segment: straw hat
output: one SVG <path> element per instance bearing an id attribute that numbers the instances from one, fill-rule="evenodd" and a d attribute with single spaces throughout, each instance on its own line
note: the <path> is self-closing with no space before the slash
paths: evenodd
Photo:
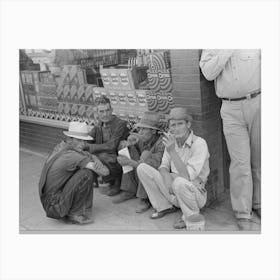
<path id="1" fill-rule="evenodd" d="M 146 111 L 140 121 L 140 122 L 135 125 L 136 127 L 143 128 L 147 128 L 159 130 L 160 114 L 156 112 Z"/>
<path id="2" fill-rule="evenodd" d="M 68 131 L 63 131 L 63 132 L 66 136 L 78 139 L 85 140 L 90 140 L 94 139 L 92 137 L 88 135 L 88 127 L 86 123 L 85 122 L 81 123 L 82 122 L 78 122 L 72 121 L 74 122 L 70 122 L 69 126 Z"/>

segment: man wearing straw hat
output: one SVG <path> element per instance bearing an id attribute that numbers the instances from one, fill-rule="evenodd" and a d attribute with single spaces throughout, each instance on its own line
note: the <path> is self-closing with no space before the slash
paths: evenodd
<path id="1" fill-rule="evenodd" d="M 163 142 L 165 149 L 161 164 L 158 170 L 144 163 L 140 164 L 137 168 L 138 176 L 146 191 L 153 207 L 156 211 L 151 216 L 152 219 L 157 219 L 175 211 L 177 207 L 181 208 L 183 215 L 174 225 L 175 228 L 182 228 L 187 227 L 188 230 L 204 230 L 204 220 L 203 216 L 199 214 L 201 209 L 206 203 L 207 195 L 205 188 L 205 184 L 210 171 L 209 168 L 209 155 L 206 141 L 200 137 L 196 136 L 190 128 L 192 119 L 185 108 L 172 108 L 169 117 L 169 133 L 164 133 Z"/>
<path id="2" fill-rule="evenodd" d="M 157 169 L 160 165 L 164 150 L 164 146 L 162 142 L 162 137 L 159 133 L 160 129 L 159 125 L 161 117 L 159 113 L 147 111 L 144 114 L 139 123 L 137 123 L 135 127 L 139 129 L 138 133 L 133 133 L 128 137 L 127 141 L 121 141 L 121 147 L 128 147 L 130 155 L 130 158 L 123 156 L 118 156 L 118 162 L 123 166 L 129 165 L 134 169 L 127 173 L 123 174 L 122 178 L 121 189 L 122 191 L 119 196 L 112 200 L 115 203 L 119 203 L 135 197 L 139 198 L 139 202 L 135 212 L 142 213 L 149 209 L 151 205 L 146 192 L 137 176 L 136 169 L 139 164 L 143 162 Z"/>
<path id="3" fill-rule="evenodd" d="M 55 147 L 53 151 L 49 156 L 46 161 L 41 174 L 39 185 L 39 193 L 42 205 L 48 217 L 56 219 L 64 219 L 65 221 L 77 224 L 86 224 L 92 222 L 91 217 L 93 194 L 93 183 L 98 174 L 104 176 L 109 175 L 109 170 L 101 162 L 97 157 L 87 152 L 83 151 L 87 141 L 93 139 L 88 134 L 87 124 L 78 122 L 70 122 L 68 131 L 63 132 L 67 137 L 66 141 L 63 141 Z"/>

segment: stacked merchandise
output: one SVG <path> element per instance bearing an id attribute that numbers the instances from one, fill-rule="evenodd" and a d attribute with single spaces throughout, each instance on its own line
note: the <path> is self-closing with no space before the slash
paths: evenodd
<path id="1" fill-rule="evenodd" d="M 138 89 L 138 82 L 137 69 L 136 67 L 132 68 L 123 67 L 115 68 L 106 68 L 101 67 L 100 72 L 104 87 L 108 96 L 111 101 L 114 113 L 122 118 L 127 120 L 133 123 L 139 120 L 143 114 L 147 109 L 146 97 L 147 91 Z"/>
<path id="2" fill-rule="evenodd" d="M 33 110 L 38 110 L 38 105 L 37 96 L 39 89 L 39 71 L 31 71 L 23 70 L 25 71 L 21 71 L 21 79 L 25 102 L 28 109 Z"/>
<path id="3" fill-rule="evenodd" d="M 77 65 L 67 65 L 62 69 L 61 79 L 58 86 L 56 91 L 56 95 L 58 100 L 58 114 L 56 118 L 57 119 L 65 121 L 72 121 L 76 120 L 81 121 L 85 121 L 92 124 L 94 121 L 94 111 L 93 107 L 94 103 L 94 91 L 95 85 L 87 84 L 85 70 Z"/>
<path id="4" fill-rule="evenodd" d="M 151 53 L 148 57 L 148 61 L 149 69 L 147 72 L 150 91 L 148 92 L 147 97 L 148 109 L 152 111 L 156 111 L 164 113 L 168 113 L 173 106 L 174 108 L 174 103 L 172 93 L 172 81 L 171 76 L 170 65 L 168 61 L 168 54 L 165 50 L 164 52 L 155 52 Z"/>

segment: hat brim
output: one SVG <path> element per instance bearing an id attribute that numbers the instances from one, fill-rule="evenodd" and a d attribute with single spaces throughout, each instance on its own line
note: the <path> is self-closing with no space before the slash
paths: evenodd
<path id="1" fill-rule="evenodd" d="M 151 129 L 160 130 L 160 128 L 158 127 L 151 126 L 143 124 L 139 124 L 141 123 L 137 124 L 136 123 L 135 127 L 143 128 L 147 128 Z"/>
<path id="2" fill-rule="evenodd" d="M 84 136 L 75 134 L 71 134 L 71 132 L 65 131 L 62 132 L 66 135 L 66 136 L 82 140 L 93 140 L 93 139 L 92 137 L 88 135 L 89 136 Z"/>
<path id="3" fill-rule="evenodd" d="M 169 116 L 165 119 L 167 119 L 167 121 L 174 120 L 184 120 L 192 122 L 193 120 L 191 116 L 177 116 L 179 117 L 175 116 Z"/>

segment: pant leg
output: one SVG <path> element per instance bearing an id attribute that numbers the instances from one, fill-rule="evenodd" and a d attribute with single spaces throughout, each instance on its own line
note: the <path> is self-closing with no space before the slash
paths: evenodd
<path id="1" fill-rule="evenodd" d="M 62 191 L 56 194 L 49 207 L 47 211 L 47 216 L 54 218 L 61 218 L 67 215 L 75 215 L 84 214 L 86 208 L 92 207 L 93 189 L 93 183 L 95 174 L 91 170 L 87 169 L 80 169 L 68 180 L 64 187 Z"/>
<path id="2" fill-rule="evenodd" d="M 148 198 L 147 192 L 146 191 L 142 183 L 142 181 L 141 183 L 139 179 L 139 183 L 138 183 L 136 196 L 137 198 L 146 199 Z"/>
<path id="3" fill-rule="evenodd" d="M 129 172 L 122 175 L 121 185 L 120 189 L 124 191 L 126 191 L 131 193 L 136 194 L 138 183 L 138 179 L 136 177 L 136 170 L 133 170 Z"/>
<path id="4" fill-rule="evenodd" d="M 116 187 L 120 187 L 120 183 L 121 179 L 123 173 L 121 165 L 117 162 L 117 156 L 116 154 L 100 153 L 98 154 L 97 155 L 99 159 L 100 159 L 103 164 L 107 166 L 110 172 L 109 175 L 102 177 L 102 180 L 106 183 L 111 183 L 111 184 L 117 180 L 119 181 L 119 185 Z"/>
<path id="5" fill-rule="evenodd" d="M 255 209 L 261 208 L 261 95 L 258 96 L 246 102 L 243 110 L 247 120 L 249 129 L 250 136 L 251 156 L 251 165 L 253 184 L 253 203 L 252 207 Z"/>
<path id="6" fill-rule="evenodd" d="M 230 190 L 232 206 L 237 218 L 251 218 L 253 186 L 251 167 L 250 137 L 247 125 L 242 110 L 242 102 L 237 101 L 235 102 L 223 102 L 221 110 L 221 114 L 223 121 L 223 129 L 227 145 L 231 160 L 229 172 L 230 174 Z"/>
<path id="7" fill-rule="evenodd" d="M 160 211 L 170 208 L 174 205 L 178 206 L 178 203 L 176 198 L 175 195 L 170 195 L 168 190 L 164 183 L 159 171 L 152 167 L 144 163 L 141 163 L 137 168 L 137 172 L 139 180 L 141 181 L 146 191 L 152 205 L 154 209 L 159 212 Z"/>
<path id="8" fill-rule="evenodd" d="M 177 198 L 180 207 L 183 213 L 185 219 L 186 218 L 194 214 L 198 214 L 200 212 L 200 208 L 201 208 L 205 205 L 207 198 L 207 193 L 205 192 L 200 191 L 193 183 L 181 177 L 178 177 L 173 181 L 172 188 Z"/>

